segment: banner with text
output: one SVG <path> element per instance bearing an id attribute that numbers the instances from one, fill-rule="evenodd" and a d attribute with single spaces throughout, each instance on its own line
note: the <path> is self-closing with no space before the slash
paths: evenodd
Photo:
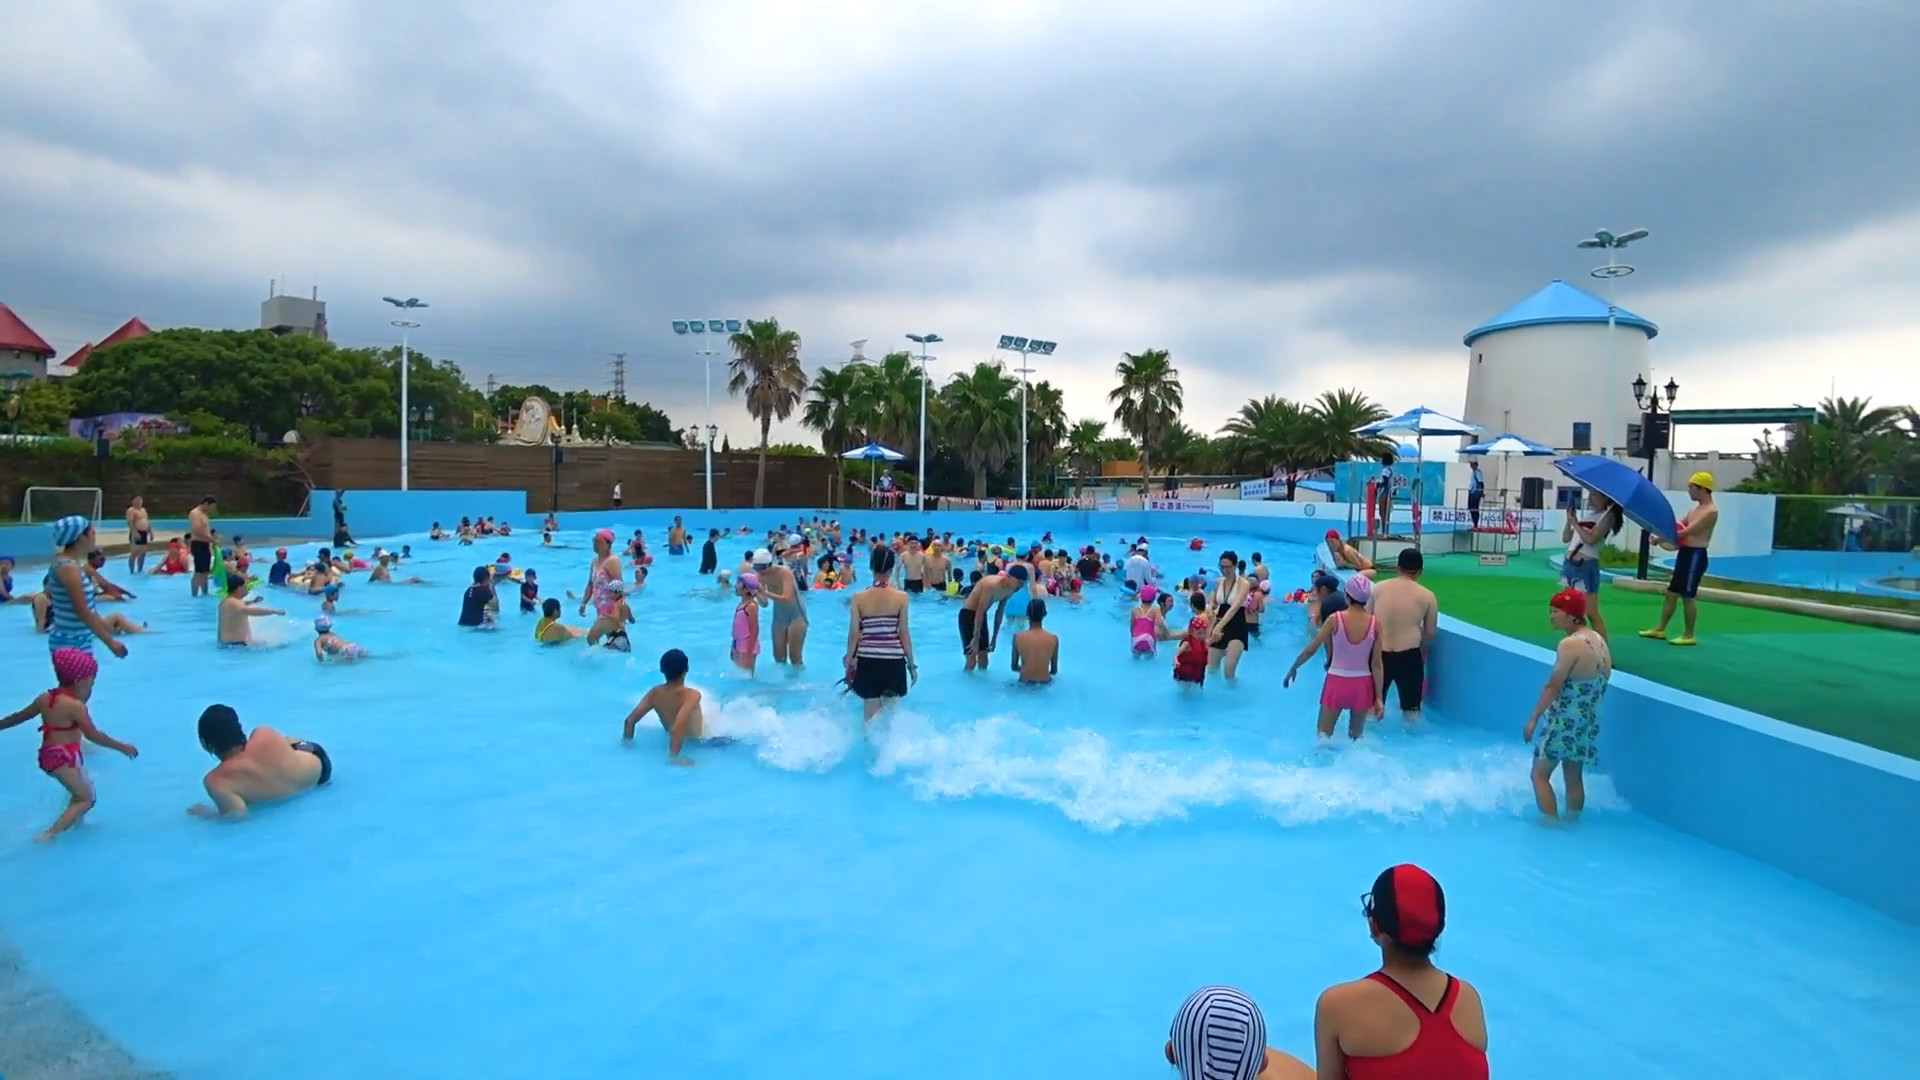
<path id="1" fill-rule="evenodd" d="M 1240 485 L 1240 499 L 1245 500 L 1264 500 L 1268 498 L 1273 486 L 1272 480 L 1267 479 L 1242 481 Z"/>
<path id="2" fill-rule="evenodd" d="M 1203 499 L 1158 498 L 1148 500 L 1147 509 L 1151 511 L 1203 514 L 1211 514 L 1213 510 L 1212 500 Z"/>
<path id="3" fill-rule="evenodd" d="M 1116 497 L 1103 497 L 1096 500 L 1094 508 L 1098 511 L 1118 511 L 1121 507 L 1120 499 Z"/>
<path id="4" fill-rule="evenodd" d="M 1515 511 L 1511 510 L 1485 509 L 1479 513 L 1478 527 L 1484 530 L 1537 531 L 1546 527 L 1544 512 L 1539 510 Z M 1429 527 L 1475 528 L 1474 512 L 1464 508 L 1442 506 L 1423 506 L 1424 524 Z"/>

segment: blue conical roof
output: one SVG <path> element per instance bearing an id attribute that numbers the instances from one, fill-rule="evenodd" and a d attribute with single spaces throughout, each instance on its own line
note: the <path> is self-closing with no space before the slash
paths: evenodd
<path id="1" fill-rule="evenodd" d="M 1480 337 L 1500 331 L 1519 327 L 1563 324 L 1604 323 L 1608 321 L 1609 305 L 1604 299 L 1556 278 L 1539 291 L 1468 333 L 1462 342 L 1469 347 Z M 1614 308 L 1615 325 L 1637 328 L 1651 338 L 1658 335 L 1658 327 L 1652 321 L 1622 308 Z"/>

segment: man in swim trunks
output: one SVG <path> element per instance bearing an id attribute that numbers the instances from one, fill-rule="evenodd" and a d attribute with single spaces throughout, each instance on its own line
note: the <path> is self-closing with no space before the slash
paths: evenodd
<path id="1" fill-rule="evenodd" d="M 800 596 L 800 582 L 787 563 L 788 546 L 782 541 L 774 550 L 775 560 L 758 571 L 762 587 L 762 602 L 772 607 L 772 655 L 775 663 L 790 663 L 796 667 L 804 666 L 803 651 L 809 624 L 804 602 Z"/>
<path id="2" fill-rule="evenodd" d="M 1407 548 L 1398 553 L 1397 576 L 1373 584 L 1369 607 L 1378 620 L 1384 688 L 1397 687 L 1400 707 L 1406 722 L 1416 722 L 1420 720 L 1425 674 L 1425 650 L 1437 634 L 1438 612 L 1436 596 L 1418 580 L 1424 568 L 1424 558 L 1417 549 Z"/>
<path id="3" fill-rule="evenodd" d="M 689 664 L 685 652 L 672 648 L 661 656 L 659 666 L 664 682 L 647 692 L 624 720 L 622 741 L 629 744 L 633 741 L 637 724 L 650 712 L 654 713 L 669 736 L 670 764 L 688 767 L 694 763 L 681 753 L 687 740 L 704 741 L 704 725 L 701 707 L 701 692 L 685 685 Z"/>
<path id="4" fill-rule="evenodd" d="M 333 766 L 325 750 L 314 742 L 288 738 L 266 726 L 256 727 L 250 735 L 243 730 L 234 708 L 218 704 L 208 707 L 199 718 L 198 733 L 201 746 L 220 761 L 206 776 L 203 785 L 212 804 L 195 804 L 188 811 L 199 817 L 235 819 L 246 817 L 250 806 L 288 799 L 330 782 Z"/>
<path id="5" fill-rule="evenodd" d="M 250 620 L 254 617 L 286 615 L 284 610 L 250 605 L 245 601 L 249 583 L 245 578 L 237 575 L 228 579 L 228 594 L 220 603 L 218 609 L 218 642 L 223 647 L 244 647 L 251 644 Z"/>
<path id="6" fill-rule="evenodd" d="M 958 622 L 963 648 L 967 659 L 965 671 L 984 669 L 990 660 L 990 654 L 1003 622 L 1008 600 L 1027 587 L 1028 571 L 1024 565 L 1015 564 L 1008 572 L 983 577 L 969 592 L 958 614 Z M 987 613 L 990 608 L 994 610 L 991 628 L 987 625 Z"/>
<path id="7" fill-rule="evenodd" d="M 1339 574 L 1358 573 L 1370 579 L 1375 579 L 1377 571 L 1374 564 L 1350 544 L 1346 543 L 1336 529 L 1328 529 L 1325 535 L 1325 555 L 1320 559 L 1327 564 L 1327 568 Z"/>
<path id="8" fill-rule="evenodd" d="M 212 569 L 213 547 L 213 533 L 208 512 L 218 503 L 214 495 L 207 495 L 189 512 L 189 546 L 192 568 L 190 594 L 197 597 L 208 594 L 208 580 Z"/>
<path id="9" fill-rule="evenodd" d="M 918 594 L 924 591 L 928 558 L 922 548 L 920 539 L 908 539 L 904 553 L 899 556 L 904 590 L 910 594 Z"/>
<path id="10" fill-rule="evenodd" d="M 126 513 L 129 543 L 128 571 L 135 574 L 143 573 L 148 547 L 151 541 L 151 523 L 141 495 L 132 498 Z"/>
<path id="11" fill-rule="evenodd" d="M 1694 503 L 1680 524 L 1678 545 L 1663 538 L 1656 540 L 1661 548 L 1677 552 L 1658 625 L 1653 628 L 1640 631 L 1640 636 L 1657 640 L 1666 639 L 1668 626 L 1674 614 L 1677 603 L 1684 605 L 1683 635 L 1670 640 L 1671 645 L 1688 646 L 1696 645 L 1697 591 L 1708 566 L 1708 549 L 1718 518 L 1718 509 L 1713 498 L 1715 479 L 1711 473 L 1702 471 L 1694 473 L 1688 484 L 1688 492 Z"/>

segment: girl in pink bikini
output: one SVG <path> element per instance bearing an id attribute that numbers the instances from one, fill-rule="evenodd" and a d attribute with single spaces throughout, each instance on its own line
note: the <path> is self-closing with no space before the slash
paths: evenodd
<path id="1" fill-rule="evenodd" d="M 29 705 L 0 720 L 0 731 L 34 718 L 41 718 L 42 743 L 38 758 L 40 769 L 67 789 L 71 801 L 56 821 L 36 839 L 42 843 L 78 824 L 95 804 L 95 793 L 83 766 L 82 739 L 120 752 L 130 758 L 138 757 L 138 750 L 97 730 L 86 706 L 93 687 L 98 665 L 92 656 L 78 649 L 61 647 L 52 651 L 52 660 L 59 686 L 37 696 Z"/>
<path id="2" fill-rule="evenodd" d="M 754 671 L 759 649 L 758 637 L 760 628 L 759 606 L 761 602 L 760 580 L 757 574 L 750 571 L 741 575 L 738 582 L 740 601 L 733 615 L 731 657 L 740 668 L 751 675 Z"/>
<path id="3" fill-rule="evenodd" d="M 1340 712 L 1349 712 L 1348 736 L 1356 740 L 1363 737 L 1366 719 L 1384 714 L 1383 693 L 1384 684 L 1378 622 L 1366 608 L 1371 595 L 1371 582 L 1357 574 L 1345 583 L 1344 590 L 1350 606 L 1326 619 L 1287 672 L 1282 686 L 1291 686 L 1300 668 L 1331 642 L 1331 664 L 1326 674 L 1321 695 L 1318 732 L 1323 739 L 1331 737 Z"/>

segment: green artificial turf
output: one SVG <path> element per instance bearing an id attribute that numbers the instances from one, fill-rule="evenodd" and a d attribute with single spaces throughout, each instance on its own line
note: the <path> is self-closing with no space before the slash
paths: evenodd
<path id="1" fill-rule="evenodd" d="M 1700 602 L 1697 646 L 1684 647 L 1638 637 L 1636 631 L 1657 624 L 1662 597 L 1606 587 L 1601 598 L 1617 669 L 1716 701 L 1912 758 L 1920 759 L 1920 695 L 1915 694 L 1915 680 L 1920 678 L 1920 635 L 1753 608 Z M 1483 567 L 1469 554 L 1429 558 L 1423 581 L 1435 591 L 1443 613 L 1503 635 L 1551 648 L 1560 637 L 1547 621 L 1547 600 L 1559 586 L 1547 555 L 1516 556 L 1506 567 Z M 1669 635 L 1679 637 L 1683 618 L 1676 612 Z"/>

